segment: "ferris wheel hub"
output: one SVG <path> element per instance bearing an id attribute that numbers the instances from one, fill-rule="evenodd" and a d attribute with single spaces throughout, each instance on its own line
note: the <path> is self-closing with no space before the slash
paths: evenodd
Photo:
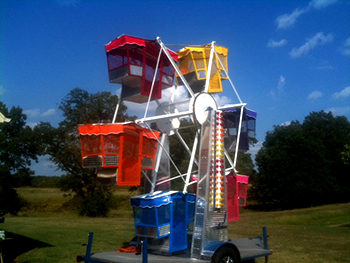
<path id="1" fill-rule="evenodd" d="M 200 93 L 194 97 L 193 102 L 190 103 L 190 107 L 191 107 L 193 111 L 194 121 L 202 125 L 207 119 L 208 115 L 208 110 L 210 109 L 215 110 L 219 109 L 216 102 L 212 95 L 211 95 L 207 93 Z"/>

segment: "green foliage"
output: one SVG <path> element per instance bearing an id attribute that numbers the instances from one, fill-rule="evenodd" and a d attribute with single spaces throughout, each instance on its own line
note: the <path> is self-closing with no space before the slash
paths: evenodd
<path id="1" fill-rule="evenodd" d="M 344 147 L 344 151 L 340 154 L 342 154 L 342 159 L 344 163 L 345 164 L 346 164 L 350 165 L 350 147 L 349 145 L 345 145 Z"/>
<path id="2" fill-rule="evenodd" d="M 26 115 L 22 114 L 22 109 L 18 107 L 13 107 L 9 112 L 4 104 L 0 101 L 0 112 L 1 112 L 11 119 L 11 121 L 7 123 L 0 123 L 0 163 L 2 168 L 2 172 L 6 171 L 12 175 L 20 171 L 23 176 L 28 176 L 32 173 L 28 168 L 30 165 L 32 160 L 37 160 L 38 146 L 35 141 L 35 135 L 30 127 L 26 125 Z"/>
<path id="3" fill-rule="evenodd" d="M 35 135 L 30 127 L 26 125 L 26 115 L 24 115 L 20 107 L 12 107 L 10 111 L 7 108 L 1 101 L 0 103 L 0 111 L 7 117 L 11 119 L 11 121 L 6 123 L 0 123 L 0 211 L 7 213 L 16 214 L 23 205 L 23 201 L 18 196 L 16 192 L 13 188 L 30 184 L 30 176 L 34 173 L 28 168 L 31 164 L 32 160 L 37 160 L 37 154 L 39 154 L 39 146 L 37 143 Z"/>
<path id="4" fill-rule="evenodd" d="M 18 195 L 17 191 L 13 188 L 7 186 L 1 185 L 0 188 L 0 216 L 2 216 L 8 213 L 13 215 L 17 215 L 17 214 L 21 208 L 27 204 L 25 200 Z"/>
<path id="5" fill-rule="evenodd" d="M 84 90 L 77 88 L 70 91 L 62 100 L 59 107 L 63 114 L 64 120 L 60 123 L 58 128 L 54 128 L 48 123 L 41 123 L 35 127 L 35 132 L 40 135 L 42 148 L 45 154 L 49 154 L 53 162 L 57 164 L 58 168 L 67 173 L 60 179 L 60 186 L 63 191 L 73 191 L 82 209 L 79 214 L 89 216 L 105 216 L 108 212 L 108 204 L 110 196 L 108 193 L 109 189 L 107 188 L 102 189 L 96 182 L 96 173 L 95 169 L 83 169 L 81 162 L 80 142 L 77 128 L 79 124 L 96 123 L 110 123 L 113 117 L 115 108 L 119 98 L 109 92 L 99 92 L 95 94 L 90 94 Z M 126 106 L 121 102 L 116 120 L 123 121 L 134 119 L 136 117 L 131 117 L 125 114 Z"/>
<path id="6" fill-rule="evenodd" d="M 106 191 L 106 188 L 99 187 L 90 195 L 82 200 L 82 206 L 80 206 L 79 213 L 82 216 L 87 216 L 91 217 L 102 216 L 106 217 L 108 214 L 110 208 L 110 204 L 112 201 L 111 197 L 112 195 L 110 191 Z"/>
<path id="7" fill-rule="evenodd" d="M 31 187 L 36 188 L 55 188 L 59 187 L 60 183 L 60 177 L 56 176 L 35 176 L 31 178 Z"/>
<path id="8" fill-rule="evenodd" d="M 172 159 L 182 174 L 187 173 L 188 166 L 190 162 L 190 155 L 176 135 L 174 135 L 169 137 L 169 142 L 171 151 L 170 154 Z M 239 151 L 237 159 L 237 168 L 240 174 L 251 176 L 255 173 L 254 164 L 251 158 L 251 154 L 244 151 Z M 184 119 L 181 122 L 180 128 L 178 131 L 181 136 L 188 146 L 191 151 L 193 146 L 194 139 L 197 131 L 197 126 L 193 124 L 190 120 Z M 183 189 L 183 181 L 180 179 L 172 181 L 172 189 L 181 190 Z M 175 176 L 179 175 L 172 165 L 171 168 L 171 175 Z M 198 154 L 200 145 L 197 146 L 196 158 L 198 159 Z M 194 165 L 192 171 L 198 170 L 195 164 Z M 234 155 L 232 152 L 231 157 L 232 161 Z"/>
<path id="9" fill-rule="evenodd" d="M 237 161 L 237 169 L 239 173 L 240 174 L 249 176 L 253 176 L 256 172 L 254 169 L 255 166 L 252 160 L 251 155 L 251 154 L 245 151 L 240 151 L 238 152 Z M 232 153 L 231 159 L 233 160 L 233 155 Z"/>
<path id="10" fill-rule="evenodd" d="M 109 188 L 96 187 L 93 192 L 89 193 L 89 195 L 85 197 L 80 196 L 76 195 L 72 198 L 63 204 L 63 208 L 69 211 L 73 211 L 81 216 L 94 217 L 107 217 L 110 210 L 111 209 L 115 208 L 114 200 L 115 198 Z"/>
<path id="11" fill-rule="evenodd" d="M 179 169 L 181 173 L 186 173 L 187 169 L 190 159 L 190 155 L 184 147 L 180 140 L 178 139 L 177 135 L 173 135 L 169 137 L 169 147 L 171 150 L 170 155 L 172 159 Z M 195 137 L 197 130 L 196 126 L 187 119 L 183 119 L 180 124 L 180 128 L 178 131 L 181 136 L 186 143 L 188 147 L 192 150 L 193 145 L 193 141 Z M 172 175 L 178 175 L 172 166 Z"/>
<path id="12" fill-rule="evenodd" d="M 111 123 L 118 100 L 118 96 L 114 95 L 109 92 L 99 92 L 95 94 L 90 94 L 86 91 L 79 88 L 75 88 L 68 93 L 62 100 L 59 106 L 59 108 L 62 112 L 65 119 L 60 123 L 60 127 L 68 128 L 75 131 L 77 129 L 77 125 L 81 124 L 94 123 Z M 130 117 L 125 112 L 127 108 L 124 103 L 121 103 L 119 108 L 118 113 L 116 120 L 117 122 L 121 122 L 134 119 L 136 118 L 134 116 Z"/>
<path id="13" fill-rule="evenodd" d="M 302 125 L 298 122 L 293 122 L 288 126 L 276 126 L 273 131 L 267 133 L 263 146 L 256 156 L 256 162 L 258 167 L 259 173 L 253 177 L 253 191 L 256 197 L 261 203 L 270 204 L 276 207 L 285 208 L 305 207 L 337 202 L 346 202 L 350 200 L 349 190 L 350 184 L 348 178 L 349 165 L 344 164 L 341 158 L 341 153 L 344 149 L 344 145 L 349 144 L 350 140 L 350 124 L 345 117 L 335 117 L 330 113 L 322 112 L 314 112 L 307 116 Z"/>

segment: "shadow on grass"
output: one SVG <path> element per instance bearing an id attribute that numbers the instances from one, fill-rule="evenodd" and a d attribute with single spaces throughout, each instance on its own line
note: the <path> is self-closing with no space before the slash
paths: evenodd
<path id="1" fill-rule="evenodd" d="M 53 245 L 30 238 L 20 235 L 6 231 L 6 238 L 2 243 L 2 251 L 3 253 L 4 263 L 10 263 L 15 262 L 15 260 L 18 256 L 31 250 L 37 248 L 49 247 L 53 247 Z"/>

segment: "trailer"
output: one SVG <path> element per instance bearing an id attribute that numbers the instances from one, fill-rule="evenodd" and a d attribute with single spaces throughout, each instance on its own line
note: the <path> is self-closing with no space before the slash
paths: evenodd
<path id="1" fill-rule="evenodd" d="M 143 194 L 130 199 L 134 215 L 135 237 L 129 244 L 136 249 L 133 254 L 114 251 L 92 253 L 93 232 L 89 234 L 86 254 L 77 256 L 77 262 L 93 263 L 102 262 L 116 262 L 120 263 L 137 262 L 199 262 L 226 263 L 246 261 L 265 256 L 265 263 L 272 252 L 268 246 L 267 229 L 263 227 L 261 237 L 229 239 L 228 223 L 239 220 L 239 207 L 246 204 L 248 176 L 242 175 L 236 169 L 238 150 L 249 150 L 250 141 L 255 138 L 255 123 L 257 115 L 255 111 L 248 109 L 241 99 L 228 74 L 227 49 L 213 43 L 206 45 L 185 47 L 175 52 L 166 47 L 159 37 L 155 41 L 123 35 L 106 45 L 106 50 L 110 83 L 122 84 L 121 93 L 112 123 L 106 124 L 85 124 L 78 127 L 80 135 L 83 167 L 96 169 L 98 179 L 119 185 L 140 186 L 142 175 L 145 181 Z M 146 104 L 144 117 L 131 122 L 119 123 L 115 121 L 121 100 Z M 171 157 L 170 136 L 176 138 L 183 147 L 184 157 L 189 160 L 186 173 L 182 173 Z M 237 104 L 217 105 L 214 95 L 224 90 L 223 80 L 229 80 Z M 182 137 L 180 130 L 190 128 L 195 130 L 191 145 Z M 172 190 L 171 183 L 175 180 L 180 180 L 183 185 L 182 191 Z M 152 102 L 156 103 L 155 114 L 147 115 Z M 181 86 L 186 91 L 176 99 L 175 94 Z M 182 119 L 186 119 L 187 126 L 183 127 Z M 170 173 L 170 166 L 175 170 L 177 174 Z M 167 98 L 161 98 L 166 93 L 172 95 Z"/>
<path id="2" fill-rule="evenodd" d="M 270 256 L 272 252 L 268 249 L 267 232 L 265 227 L 263 227 L 263 235 L 261 238 L 260 236 L 252 238 L 240 238 L 229 240 L 226 242 L 212 242 L 205 250 L 204 248 L 202 259 L 191 259 L 190 254 L 190 249 L 185 250 L 170 254 L 159 254 L 155 251 L 148 251 L 146 243 L 147 239 L 143 239 L 141 252 L 132 253 L 128 253 L 113 251 L 91 253 L 93 237 L 94 233 L 89 233 L 86 254 L 77 256 L 77 262 L 83 262 L 97 263 L 104 262 L 113 263 L 117 262 L 128 263 L 166 262 L 201 263 L 206 263 L 210 262 L 217 263 L 237 262 L 253 260 L 254 258 L 265 257 L 265 262 L 268 262 L 268 256 Z M 189 243 L 188 248 L 192 247 Z"/>

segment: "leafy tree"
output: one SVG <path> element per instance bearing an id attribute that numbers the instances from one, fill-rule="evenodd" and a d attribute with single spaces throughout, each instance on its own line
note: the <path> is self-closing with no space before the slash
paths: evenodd
<path id="1" fill-rule="evenodd" d="M 245 151 L 240 151 L 238 152 L 237 161 L 237 169 L 240 174 L 249 176 L 253 176 L 256 172 L 254 168 L 255 168 L 255 166 L 251 157 L 251 154 Z M 233 160 L 233 155 L 232 158 Z"/>
<path id="2" fill-rule="evenodd" d="M 350 147 L 349 145 L 345 145 L 345 149 L 344 150 L 341 154 L 342 154 L 342 159 L 345 165 L 346 164 L 350 164 Z"/>
<path id="3" fill-rule="evenodd" d="M 15 214 L 19 211 L 23 204 L 23 200 L 18 195 L 14 188 L 22 185 L 26 185 L 30 184 L 31 176 L 34 173 L 29 168 L 33 160 L 36 161 L 39 150 L 35 135 L 30 127 L 26 125 L 26 116 L 20 107 L 12 107 L 10 111 L 7 108 L 1 101 L 0 104 L 0 112 L 12 120 L 10 122 L 0 123 L 0 213 L 8 213 Z"/>
<path id="4" fill-rule="evenodd" d="M 179 169 L 181 173 L 186 173 L 188 165 L 190 160 L 190 156 L 189 154 L 179 139 L 177 135 L 173 135 L 169 137 L 170 156 Z M 195 137 L 197 130 L 196 126 L 189 120 L 183 118 L 180 122 L 180 128 L 178 131 L 182 138 L 186 143 L 188 147 L 192 150 L 193 145 L 193 141 Z M 172 174 L 177 175 L 175 168 L 171 167 Z M 199 147 L 197 146 L 197 152 Z"/>
<path id="5" fill-rule="evenodd" d="M 32 177 L 31 183 L 31 187 L 36 188 L 58 188 L 59 186 L 61 177 L 57 176 L 34 176 L 36 177 Z"/>
<path id="6" fill-rule="evenodd" d="M 305 118 L 303 125 L 303 129 L 307 140 L 310 144 L 312 151 L 316 150 L 320 160 L 324 159 L 324 162 L 320 163 L 318 159 L 313 159 L 314 167 L 310 168 L 310 173 L 315 171 L 315 166 L 324 185 L 318 187 L 322 189 L 322 196 L 329 200 L 328 202 L 342 202 L 350 200 L 350 195 L 349 190 L 350 184 L 349 175 L 350 164 L 346 165 L 342 160 L 342 153 L 350 143 L 350 123 L 345 116 L 334 117 L 331 112 L 328 113 L 322 112 L 313 112 Z M 321 184 L 320 179 L 317 183 Z"/>
<path id="7" fill-rule="evenodd" d="M 341 159 L 341 152 L 345 149 L 345 145 L 350 143 L 350 124 L 345 117 L 335 117 L 330 113 L 320 112 L 312 112 L 307 116 L 302 124 L 296 121 L 292 122 L 289 126 L 275 126 L 273 131 L 267 133 L 263 146 L 256 156 L 256 162 L 258 167 L 259 173 L 253 177 L 255 197 L 262 203 L 269 204 L 282 208 L 287 208 L 304 207 L 335 202 L 345 202 L 350 200 L 348 189 L 350 185 L 348 178 L 349 165 L 345 164 Z"/>
<path id="8" fill-rule="evenodd" d="M 60 181 L 62 191 L 73 191 L 75 194 L 75 201 L 79 204 L 81 208 L 79 212 L 81 215 L 92 216 L 106 216 L 108 212 L 108 203 L 111 197 L 109 189 L 96 183 L 96 173 L 95 169 L 82 169 L 79 136 L 77 130 L 78 124 L 97 123 L 111 123 L 114 113 L 115 107 L 118 101 L 118 97 L 108 92 L 99 92 L 95 94 L 90 94 L 86 91 L 79 88 L 75 88 L 68 93 L 61 101 L 59 108 L 63 113 L 64 120 L 60 123 L 58 128 L 53 128 L 49 123 L 42 123 L 36 127 L 35 131 L 39 134 L 42 134 L 42 142 L 45 153 L 49 154 L 52 161 L 57 164 L 58 168 L 66 173 Z M 125 115 L 126 106 L 121 104 L 118 112 L 117 121 L 124 121 L 133 118 Z"/>
<path id="9" fill-rule="evenodd" d="M 183 145 L 176 135 L 172 135 L 174 136 L 170 136 L 170 147 L 171 151 L 170 154 L 172 159 L 177 166 L 181 173 L 186 174 L 187 170 L 190 160 L 190 156 L 187 152 Z M 178 131 L 183 139 L 186 143 L 188 147 L 192 150 L 194 138 L 197 131 L 197 127 L 191 121 L 186 119 L 182 119 L 181 122 L 180 128 Z M 250 176 L 255 173 L 254 164 L 251 158 L 251 154 L 244 151 L 239 151 L 237 159 L 237 170 L 242 174 Z M 182 190 L 183 186 L 183 181 L 177 180 L 172 182 L 172 188 L 175 189 Z M 171 176 L 178 175 L 176 170 L 171 165 Z M 196 158 L 198 159 L 198 154 L 200 146 L 199 144 L 197 147 L 197 154 Z M 232 152 L 231 157 L 232 161 L 234 155 Z M 196 165 L 194 165 L 193 170 L 197 169 Z"/>

